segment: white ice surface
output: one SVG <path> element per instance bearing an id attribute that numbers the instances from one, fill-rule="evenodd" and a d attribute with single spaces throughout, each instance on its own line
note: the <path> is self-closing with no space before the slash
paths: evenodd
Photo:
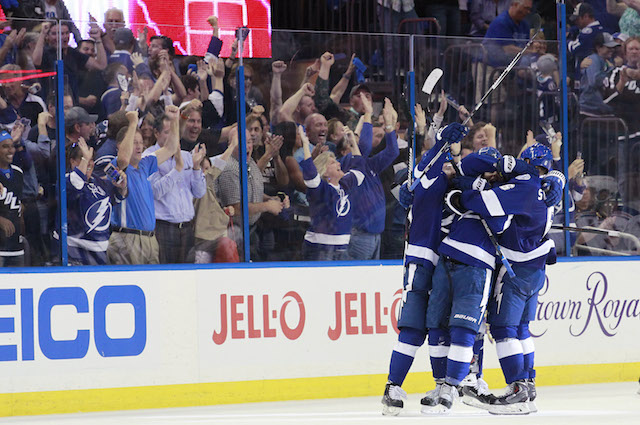
<path id="1" fill-rule="evenodd" d="M 381 415 L 380 396 L 339 399 L 242 404 L 201 407 L 72 414 L 5 418 L 0 419 L 1 424 L 23 424 L 108 425 L 221 424 L 302 424 L 306 425 L 325 424 L 347 424 L 351 425 L 366 424 L 469 424 L 477 425 L 492 424 L 542 424 L 546 425 L 573 424 L 623 425 L 628 424 L 640 425 L 640 397 L 638 382 L 546 387 L 539 387 L 536 403 L 540 412 L 524 416 L 497 416 L 457 403 L 449 415 L 438 417 L 421 415 L 419 410 L 421 394 L 410 394 L 400 417 L 385 417 Z"/>

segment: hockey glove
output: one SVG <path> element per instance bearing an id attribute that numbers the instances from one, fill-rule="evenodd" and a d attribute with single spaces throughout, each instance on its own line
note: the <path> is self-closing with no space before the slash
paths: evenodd
<path id="1" fill-rule="evenodd" d="M 474 190 L 481 191 L 489 188 L 488 185 L 488 181 L 480 176 L 476 177 L 466 176 L 458 176 L 453 179 L 453 186 L 463 191 L 468 190 Z"/>
<path id="2" fill-rule="evenodd" d="M 461 200 L 461 196 L 462 192 L 459 190 L 452 190 L 445 195 L 445 205 L 454 213 L 458 215 L 462 215 L 468 210 L 462 206 Z"/>
<path id="3" fill-rule="evenodd" d="M 545 199 L 545 203 L 547 207 L 551 207 L 556 205 L 560 203 L 562 199 L 563 190 L 566 182 L 565 176 L 560 172 L 556 170 L 553 170 L 543 177 L 542 187 L 546 195 Z"/>
<path id="4" fill-rule="evenodd" d="M 537 168 L 521 159 L 517 159 L 510 155 L 506 155 L 499 159 L 496 165 L 497 170 L 500 174 L 504 176 L 506 181 L 519 175 L 527 174 L 531 174 L 535 176 L 539 174 Z"/>
<path id="5" fill-rule="evenodd" d="M 402 207 L 406 209 L 407 209 L 412 205 L 413 201 L 414 193 L 409 190 L 409 186 L 407 181 L 401 185 L 399 192 L 399 202 Z"/>
<path id="6" fill-rule="evenodd" d="M 437 143 L 441 141 L 450 145 L 456 143 L 460 142 L 464 136 L 468 133 L 468 128 L 461 124 L 456 122 L 454 122 L 446 126 L 439 131 L 436 136 L 436 141 Z"/>

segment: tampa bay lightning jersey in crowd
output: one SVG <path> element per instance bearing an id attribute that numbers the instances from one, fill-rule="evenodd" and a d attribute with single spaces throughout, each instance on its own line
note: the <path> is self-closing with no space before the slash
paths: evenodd
<path id="1" fill-rule="evenodd" d="M 448 188 L 449 181 L 442 169 L 447 155 L 441 155 L 428 171 L 421 177 L 420 182 L 414 190 L 414 198 L 409 214 L 410 223 L 407 246 L 405 250 L 405 264 L 413 263 L 421 265 L 431 271 L 437 264 L 439 257 L 437 253 L 442 237 L 441 229 L 443 217 L 443 198 Z M 438 141 L 425 155 L 421 162 L 429 163 L 442 146 L 442 141 Z"/>
<path id="2" fill-rule="evenodd" d="M 78 168 L 74 168 L 71 172 L 66 175 L 67 186 L 68 220 L 68 245 L 94 252 L 102 252 L 107 250 L 110 233 L 110 224 L 112 208 L 111 195 L 116 194 L 114 202 L 119 202 L 120 198 L 117 189 L 109 179 L 91 177 L 88 182 L 85 175 Z"/>
<path id="3" fill-rule="evenodd" d="M 365 167 L 361 169 L 365 177 L 361 188 L 350 195 L 353 209 L 353 228 L 373 234 L 379 234 L 384 231 L 385 225 L 386 202 L 384 190 L 379 175 L 382 171 L 391 165 L 399 153 L 396 131 L 385 134 L 386 144 L 384 149 L 373 156 L 368 157 L 368 153 L 371 151 L 372 137 L 371 123 L 365 123 L 361 132 L 360 147 L 363 157 L 355 157 L 349 154 L 339 160 L 343 171 L 347 172 L 354 166 L 354 162 Z"/>
<path id="4" fill-rule="evenodd" d="M 346 248 L 350 240 L 352 221 L 352 202 L 349 196 L 353 190 L 360 190 L 359 186 L 364 182 L 364 175 L 361 170 L 364 165 L 362 157 L 355 157 L 352 164 L 352 169 L 343 176 L 337 185 L 328 183 L 319 175 L 313 162 L 312 158 L 304 159 L 300 164 L 303 172 L 303 176 L 307 189 L 307 197 L 311 219 L 311 223 L 305 235 L 305 241 L 312 244 L 329 245 Z"/>
<path id="5" fill-rule="evenodd" d="M 523 174 L 513 178 L 506 183 L 485 191 L 464 191 L 461 199 L 464 207 L 474 211 L 486 218 L 489 225 L 499 235 L 498 240 L 504 256 L 512 263 L 516 263 L 540 269 L 544 269 L 548 254 L 555 257 L 555 246 L 553 240 L 544 238 L 552 225 L 554 207 L 546 207 L 545 200 L 545 194 L 541 186 L 541 180 L 539 176 L 528 174 Z M 507 218 L 506 224 L 502 221 L 494 221 Z"/>
<path id="6" fill-rule="evenodd" d="M 574 40 L 568 42 L 568 51 L 573 59 L 576 73 L 575 76 L 579 78 L 580 70 L 580 64 L 583 59 L 593 53 L 594 49 L 594 42 L 597 34 L 604 32 L 604 28 L 599 21 L 595 21 L 581 29 L 577 36 Z"/>
<path id="7" fill-rule="evenodd" d="M 0 255 L 14 256 L 24 254 L 23 245 L 20 241 L 20 237 L 22 206 L 21 202 L 23 195 L 24 178 L 22 169 L 15 165 L 11 164 L 9 169 L 0 169 L 0 183 L 4 187 L 0 192 L 0 217 L 10 220 L 15 229 L 12 235 L 8 237 L 5 236 L 4 232 L 0 231 Z"/>
<path id="8" fill-rule="evenodd" d="M 439 249 L 439 253 L 468 265 L 494 270 L 496 264 L 495 249 L 478 214 L 472 211 L 468 211 L 461 216 L 455 217 L 449 233 L 443 240 Z M 495 165 L 496 159 L 488 156 L 473 153 L 468 155 L 460 162 L 459 171 L 461 175 L 474 177 L 496 170 Z M 491 220 L 492 227 L 501 229 L 507 222 L 507 217 L 500 217 Z"/>

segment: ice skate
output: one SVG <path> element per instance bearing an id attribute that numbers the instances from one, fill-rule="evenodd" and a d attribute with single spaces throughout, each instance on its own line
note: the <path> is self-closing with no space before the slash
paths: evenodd
<path id="1" fill-rule="evenodd" d="M 467 405 L 481 409 L 488 410 L 490 406 L 496 398 L 489 390 L 488 385 L 482 378 L 477 378 L 475 386 L 462 386 L 462 394 L 463 392 L 462 402 Z"/>
<path id="2" fill-rule="evenodd" d="M 436 384 L 435 389 L 428 391 L 425 395 L 420 401 L 421 405 L 421 413 L 433 413 L 432 410 L 438 403 L 438 399 L 442 385 L 444 384 L 444 380 L 440 379 L 435 380 Z"/>
<path id="3" fill-rule="evenodd" d="M 436 405 L 432 407 L 425 406 L 420 410 L 424 414 L 445 414 L 450 412 L 453 405 L 455 401 L 458 396 L 458 388 L 454 386 L 447 383 L 443 383 L 440 387 L 439 395 L 438 396 Z"/>
<path id="4" fill-rule="evenodd" d="M 532 378 L 527 380 L 529 396 L 528 408 L 529 408 L 530 413 L 534 413 L 538 411 L 537 407 L 534 400 L 536 399 L 537 395 L 537 393 L 535 385 L 535 380 L 536 379 Z"/>
<path id="5" fill-rule="evenodd" d="M 526 381 L 520 380 L 521 381 L 516 381 L 509 385 L 509 389 L 505 395 L 495 398 L 492 402 L 488 409 L 490 413 L 498 415 L 524 415 L 530 413 L 529 406 L 528 408 L 529 398 L 528 385 Z"/>
<path id="6" fill-rule="evenodd" d="M 405 391 L 399 386 L 394 384 L 389 380 L 386 385 L 383 397 L 381 401 L 383 405 L 382 414 L 386 416 L 397 416 L 402 411 L 404 403 L 403 404 L 403 399 L 407 399 L 407 395 Z"/>

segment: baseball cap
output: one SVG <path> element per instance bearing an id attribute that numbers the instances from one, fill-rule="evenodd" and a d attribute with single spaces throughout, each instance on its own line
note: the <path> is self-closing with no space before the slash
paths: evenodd
<path id="1" fill-rule="evenodd" d="M 5 140 L 12 139 L 11 135 L 6 131 L 5 130 L 1 130 L 0 133 L 0 143 Z"/>
<path id="2" fill-rule="evenodd" d="M 627 41 L 628 40 L 630 36 L 628 34 L 620 32 L 615 32 L 617 33 L 612 34 L 613 39 L 615 40 L 619 40 L 623 43 Z"/>
<path id="3" fill-rule="evenodd" d="M 578 16 L 582 17 L 586 14 L 588 14 L 592 16 L 595 16 L 595 12 L 593 8 L 590 4 L 586 3 L 579 3 L 574 10 L 573 15 L 577 17 Z"/>
<path id="4" fill-rule="evenodd" d="M 93 123 L 97 121 L 99 115 L 92 114 L 88 114 L 84 108 L 75 106 L 71 108 L 65 112 L 64 116 L 65 122 L 65 126 L 69 127 L 76 124 L 83 123 Z"/>
<path id="5" fill-rule="evenodd" d="M 546 74 L 552 72 L 558 68 L 557 61 L 553 55 L 549 54 L 544 54 L 538 58 L 536 63 L 539 71 Z"/>
<path id="6" fill-rule="evenodd" d="M 603 46 L 607 47 L 612 48 L 619 46 L 620 44 L 619 42 L 615 41 L 611 34 L 610 34 L 606 32 L 602 32 L 602 33 L 596 35 L 594 42 L 595 45 L 601 44 L 599 42 L 601 41 Z"/>
<path id="7" fill-rule="evenodd" d="M 372 92 L 368 86 L 364 84 L 358 84 L 352 88 L 350 92 L 349 97 L 350 98 L 356 95 L 360 92 L 363 91 L 367 93 L 372 94 Z"/>
<path id="8" fill-rule="evenodd" d="M 131 45 L 135 39 L 133 33 L 130 29 L 126 28 L 118 28 L 115 33 L 113 39 L 114 43 L 116 47 L 123 47 Z"/>

